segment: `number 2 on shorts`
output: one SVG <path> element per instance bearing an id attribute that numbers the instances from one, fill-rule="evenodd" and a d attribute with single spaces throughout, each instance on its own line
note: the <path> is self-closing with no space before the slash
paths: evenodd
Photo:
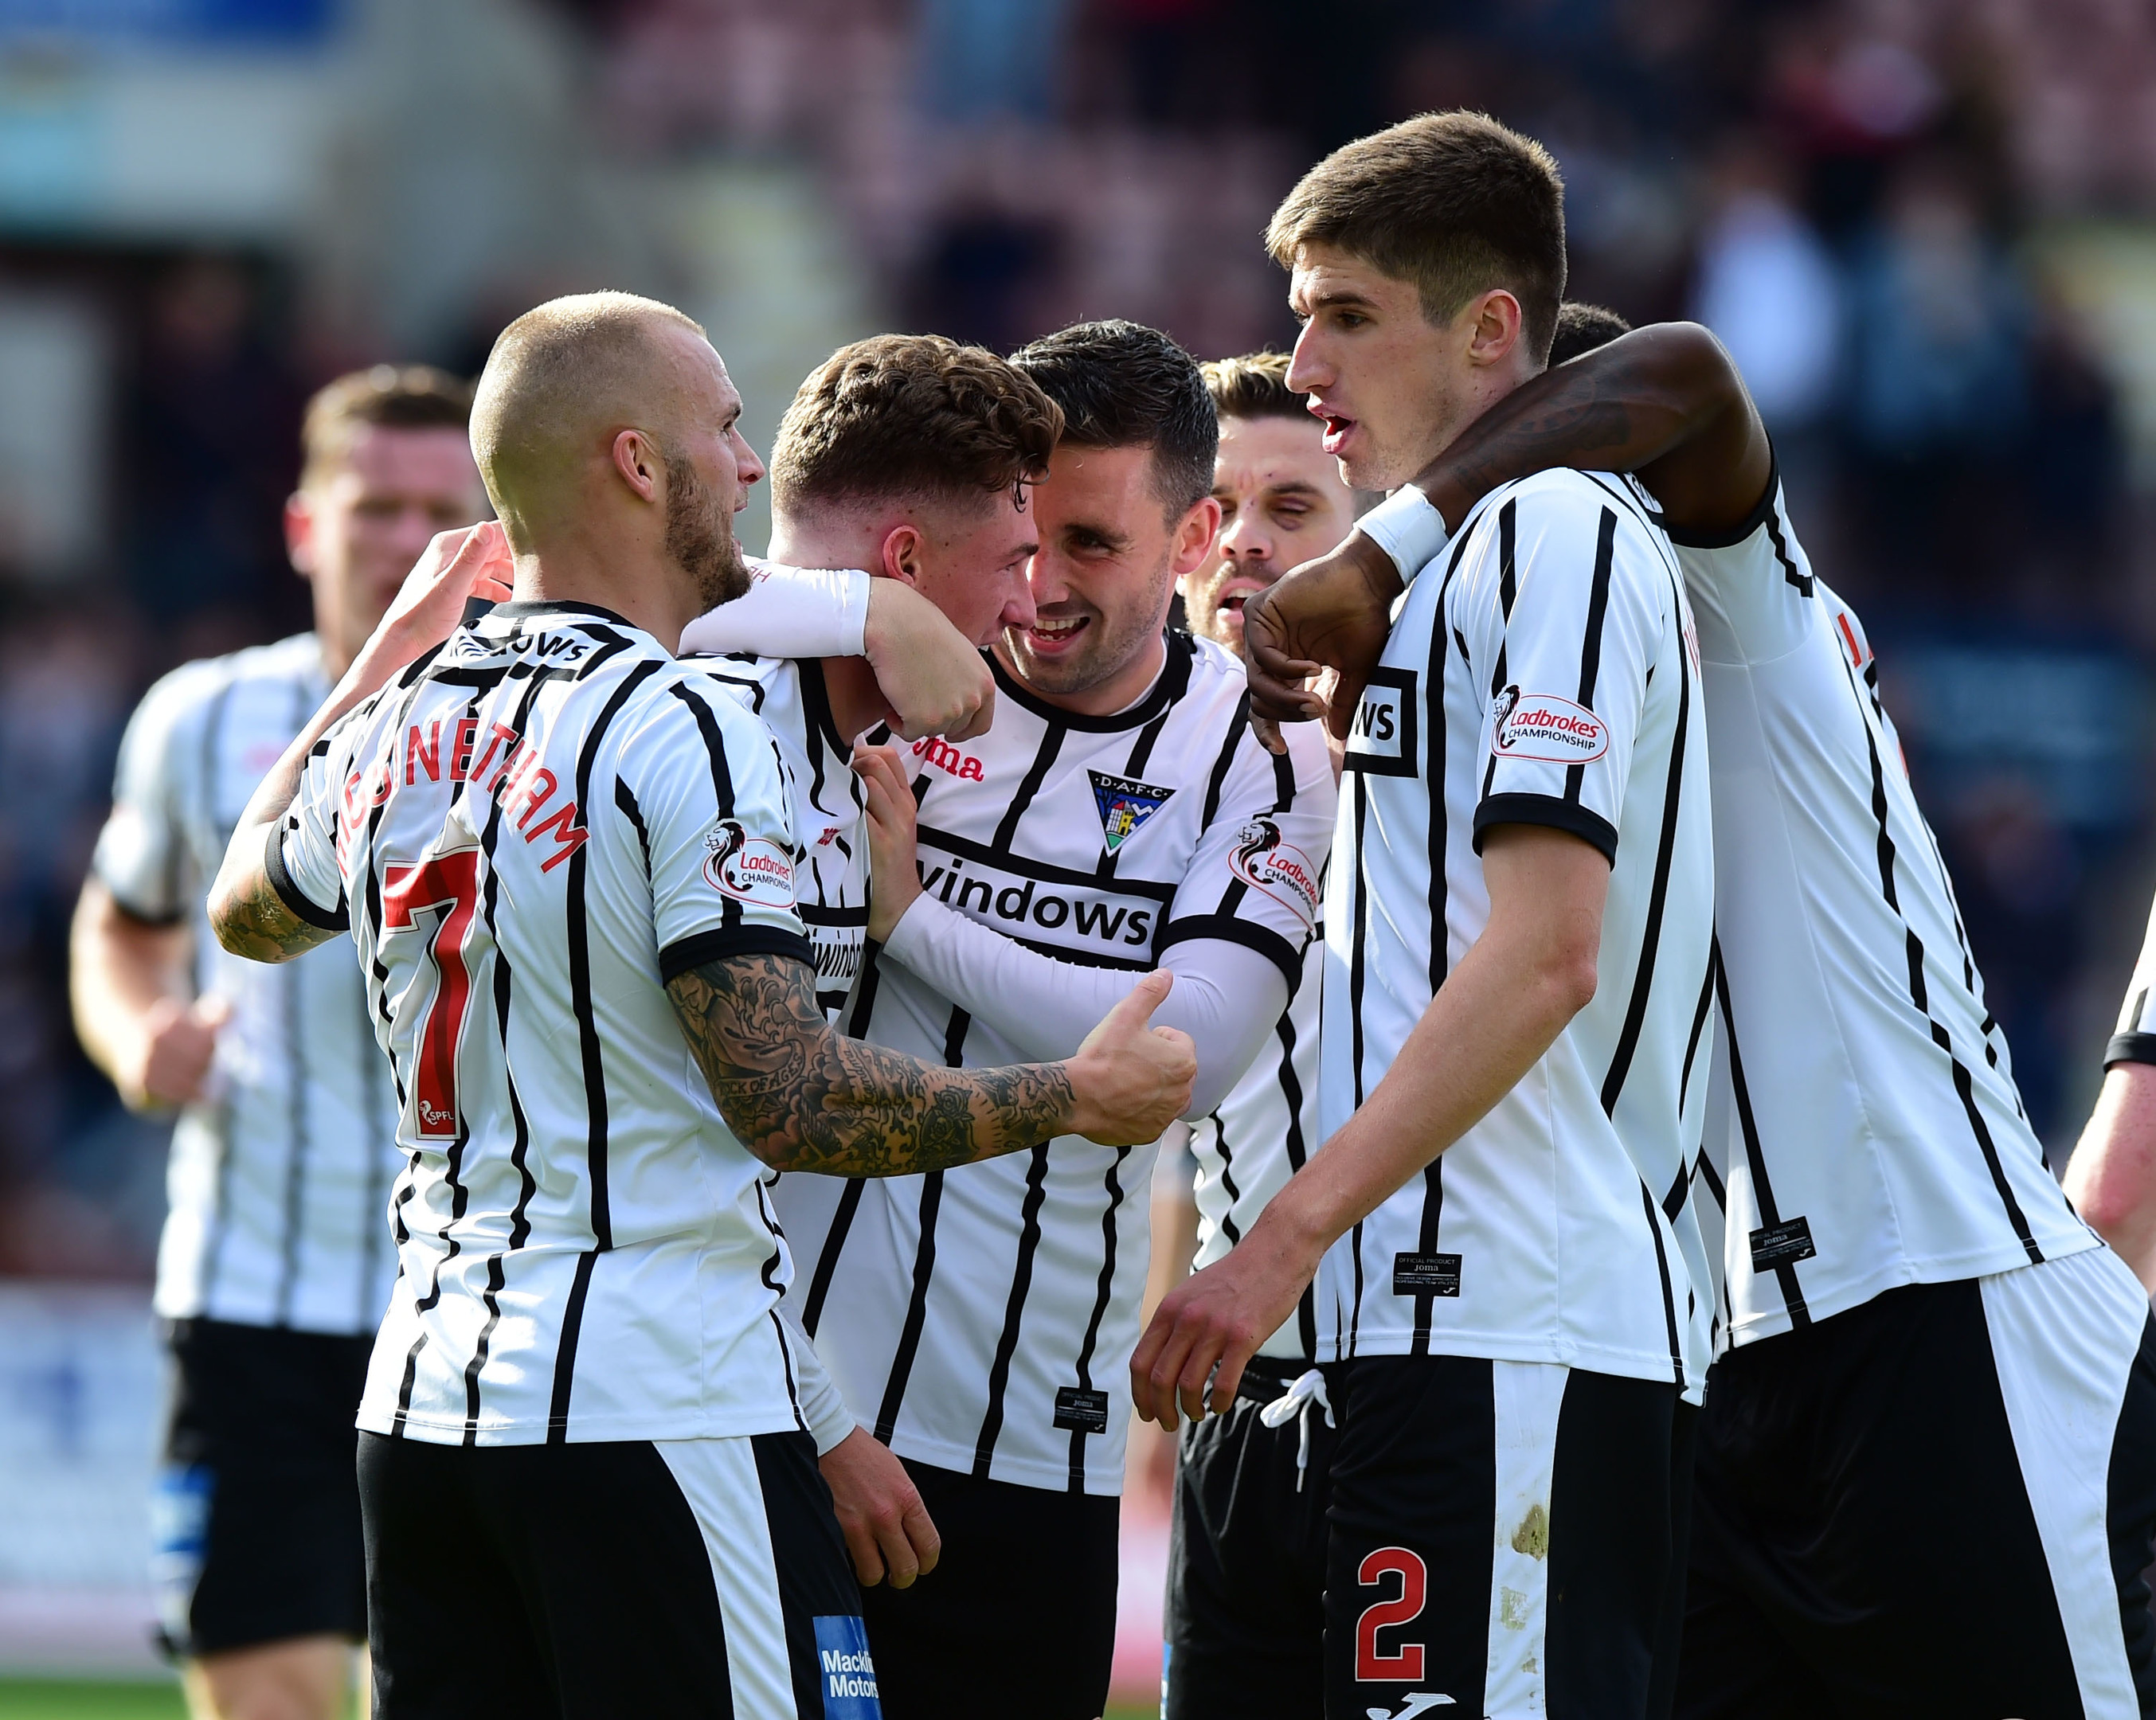
<path id="1" fill-rule="evenodd" d="M 1365 1557 L 1358 1570 L 1358 1584 L 1366 1587 L 1378 1585 L 1389 1575 L 1399 1574 L 1402 1589 L 1396 1598 L 1373 1602 L 1363 1610 L 1358 1622 L 1356 1642 L 1356 1677 L 1358 1681 L 1420 1681 L 1425 1674 L 1424 1646 L 1419 1643 L 1403 1643 L 1395 1653 L 1382 1654 L 1378 1646 L 1378 1632 L 1383 1628 L 1404 1625 L 1417 1618 L 1425 1605 L 1428 1573 L 1421 1556 L 1405 1548 L 1389 1547 L 1374 1550 Z"/>

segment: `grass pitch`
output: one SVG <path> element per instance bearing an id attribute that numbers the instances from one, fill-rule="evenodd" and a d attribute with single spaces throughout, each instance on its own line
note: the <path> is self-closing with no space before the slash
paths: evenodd
<path id="1" fill-rule="evenodd" d="M 157 1682 L 106 1683 L 60 1681 L 0 1681 L 0 1716 L 5 1720 L 186 1720 L 185 1707 L 177 1685 Z M 1103 1720 L 1152 1720 L 1156 1707 L 1111 1705 Z"/>

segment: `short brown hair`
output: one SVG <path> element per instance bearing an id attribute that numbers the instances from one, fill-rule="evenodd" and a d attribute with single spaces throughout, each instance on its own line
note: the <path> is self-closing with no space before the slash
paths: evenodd
<path id="1" fill-rule="evenodd" d="M 394 366 L 385 363 L 340 377 L 316 393 L 306 408 L 302 429 L 303 465 L 301 488 L 320 481 L 343 456 L 362 426 L 468 430 L 473 394 L 472 384 L 441 370 L 425 365 Z"/>
<path id="2" fill-rule="evenodd" d="M 1435 324 L 1448 321 L 1476 294 L 1501 286 L 1513 293 L 1522 305 L 1524 337 L 1538 363 L 1546 359 L 1567 277 L 1562 178 L 1555 161 L 1541 145 L 1481 114 L 1459 110 L 1421 116 L 1342 146 L 1308 172 L 1274 213 L 1265 238 L 1274 260 L 1291 269 L 1301 246 L 1317 243 L 1337 247 L 1418 288 L 1424 316 Z"/>
<path id="3" fill-rule="evenodd" d="M 1269 350 L 1250 354 L 1203 362 L 1199 367 L 1219 418 L 1251 419 L 1271 417 L 1309 419 L 1307 397 L 1289 388 L 1286 380 L 1292 357 L 1287 354 Z"/>
<path id="4" fill-rule="evenodd" d="M 773 505 L 783 511 L 805 506 L 902 495 L 949 501 L 981 500 L 1043 477 L 1064 424 L 1063 413 L 1038 384 L 993 352 L 933 335 L 882 335 L 842 347 L 806 378 L 784 413 L 773 443 L 770 467 Z"/>

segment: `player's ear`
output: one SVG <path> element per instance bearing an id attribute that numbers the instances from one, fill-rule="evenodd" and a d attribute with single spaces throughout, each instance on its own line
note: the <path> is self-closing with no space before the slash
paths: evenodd
<path id="1" fill-rule="evenodd" d="M 919 529 L 911 523 L 903 523 L 892 527 L 883 540 L 880 567 L 870 570 L 900 580 L 911 587 L 918 587 L 923 572 L 922 553 L 925 541 Z"/>
<path id="2" fill-rule="evenodd" d="M 1514 352 L 1523 336 L 1523 312 L 1517 296 L 1504 288 L 1488 290 L 1462 311 L 1462 317 L 1473 319 L 1468 332 L 1468 362 L 1479 367 L 1499 364 Z"/>
<path id="3" fill-rule="evenodd" d="M 1171 568 L 1178 583 L 1204 564 L 1219 531 L 1222 516 L 1219 500 L 1209 495 L 1193 506 L 1179 522 L 1172 547 Z"/>
<path id="4" fill-rule="evenodd" d="M 657 450 L 643 432 L 626 428 L 616 434 L 609 450 L 612 465 L 617 475 L 644 501 L 657 501 L 664 464 Z"/>
<path id="5" fill-rule="evenodd" d="M 289 495 L 284 506 L 283 523 L 289 561 L 295 570 L 303 577 L 311 578 L 316 566 L 314 504 L 303 490 Z"/>

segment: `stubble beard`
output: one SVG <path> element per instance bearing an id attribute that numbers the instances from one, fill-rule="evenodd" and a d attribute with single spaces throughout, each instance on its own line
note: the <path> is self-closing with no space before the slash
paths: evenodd
<path id="1" fill-rule="evenodd" d="M 688 460 L 667 457 L 668 495 L 665 547 L 668 555 L 695 583 L 704 613 L 742 597 L 748 590 L 749 575 L 739 547 L 732 533 L 731 512 L 721 506 Z"/>
<path id="2" fill-rule="evenodd" d="M 1089 641 L 1081 652 L 1063 661 L 1041 662 L 1034 658 L 1024 643 L 1026 629 L 1006 629 L 1005 646 L 1021 677 L 1040 692 L 1055 696 L 1087 693 L 1121 673 L 1159 632 L 1159 623 L 1149 618 L 1130 617 L 1114 632 L 1108 631 L 1109 618 L 1095 608 Z M 1164 559 L 1160 574 L 1165 580 L 1167 563 Z"/>

